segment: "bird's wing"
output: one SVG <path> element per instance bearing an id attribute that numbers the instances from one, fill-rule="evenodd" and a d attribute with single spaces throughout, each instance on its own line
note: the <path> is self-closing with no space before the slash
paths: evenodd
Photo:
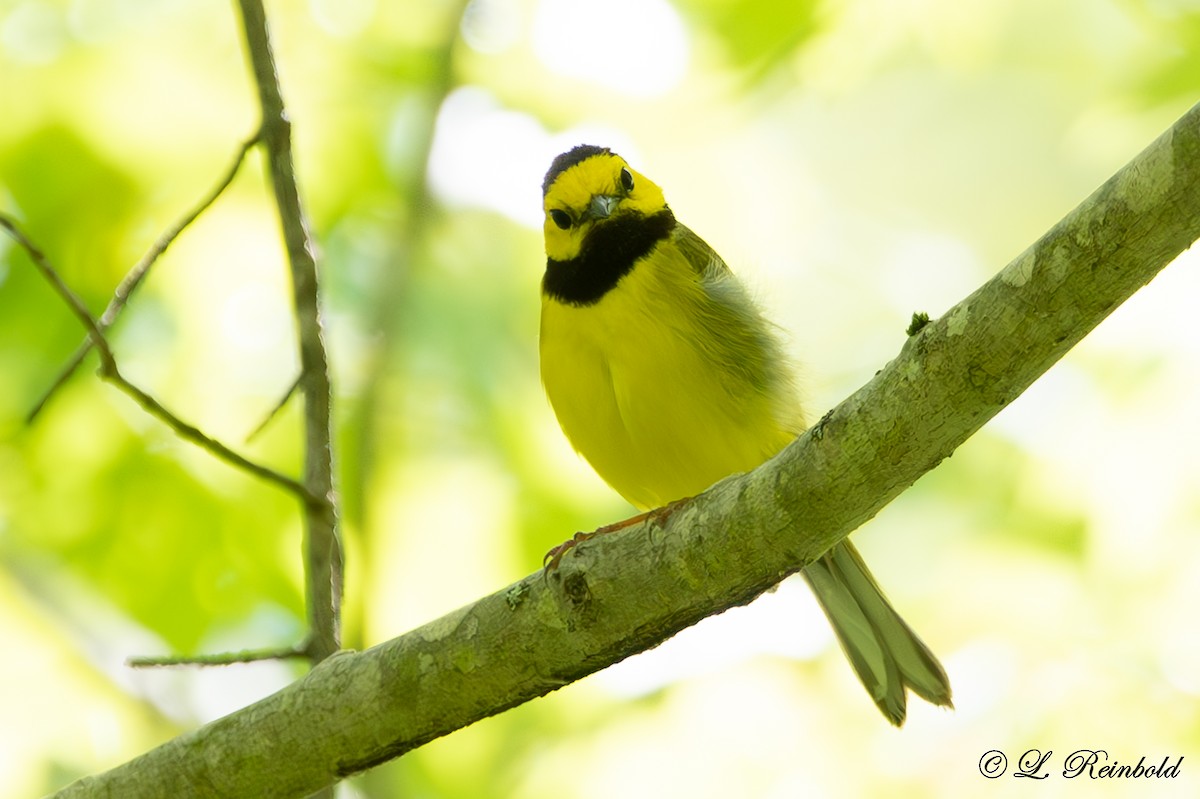
<path id="1" fill-rule="evenodd" d="M 707 280 L 711 280 L 715 278 L 732 276 L 732 272 L 717 252 L 710 247 L 704 240 L 684 225 L 677 222 L 673 232 L 673 238 L 676 245 L 700 278 Z"/>

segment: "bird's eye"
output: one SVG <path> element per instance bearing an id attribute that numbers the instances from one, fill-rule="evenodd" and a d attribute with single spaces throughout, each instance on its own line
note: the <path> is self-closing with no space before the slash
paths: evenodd
<path id="1" fill-rule="evenodd" d="M 560 209 L 551 209 L 549 214 L 554 223 L 561 229 L 566 229 L 570 227 L 572 221 L 570 215 L 566 212 Z"/>
<path id="2" fill-rule="evenodd" d="M 620 172 L 619 181 L 622 190 L 628 193 L 632 191 L 634 186 L 634 180 L 632 174 L 629 169 L 623 167 Z"/>

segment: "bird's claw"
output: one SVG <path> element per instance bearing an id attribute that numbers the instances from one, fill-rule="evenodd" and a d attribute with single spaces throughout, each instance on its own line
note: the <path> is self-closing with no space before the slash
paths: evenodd
<path id="1" fill-rule="evenodd" d="M 576 532 L 573 537 L 549 550 L 544 557 L 543 564 L 544 570 L 548 573 L 555 570 L 564 555 L 578 544 L 594 536 L 597 532 Z"/>

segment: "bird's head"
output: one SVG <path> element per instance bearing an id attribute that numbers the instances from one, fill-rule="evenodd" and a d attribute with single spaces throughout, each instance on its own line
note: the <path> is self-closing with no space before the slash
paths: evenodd
<path id="1" fill-rule="evenodd" d="M 665 209 L 666 203 L 661 188 L 631 168 L 623 158 L 607 149 L 590 145 L 580 145 L 554 159 L 543 183 L 544 205 L 544 232 L 546 253 L 549 258 L 560 261 L 567 261 L 579 255 L 586 239 L 592 231 L 616 220 L 633 216 L 649 216 Z"/>

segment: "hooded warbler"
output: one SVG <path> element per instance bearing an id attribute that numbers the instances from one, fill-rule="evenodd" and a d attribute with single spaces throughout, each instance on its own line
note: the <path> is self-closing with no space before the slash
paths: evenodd
<path id="1" fill-rule="evenodd" d="M 673 215 L 660 188 L 609 149 L 583 144 L 555 158 L 543 182 L 546 267 L 542 283 L 540 357 L 542 382 L 560 425 L 573 446 L 611 487 L 640 510 L 655 508 L 699 493 L 731 473 L 749 471 L 774 455 L 805 429 L 793 372 L 772 327 L 719 255 Z M 801 571 L 827 616 L 846 655 L 872 699 L 890 722 L 900 726 L 906 717 L 906 687 L 935 705 L 951 706 L 951 687 L 941 664 L 887 601 L 854 546 L 845 540 Z"/>

